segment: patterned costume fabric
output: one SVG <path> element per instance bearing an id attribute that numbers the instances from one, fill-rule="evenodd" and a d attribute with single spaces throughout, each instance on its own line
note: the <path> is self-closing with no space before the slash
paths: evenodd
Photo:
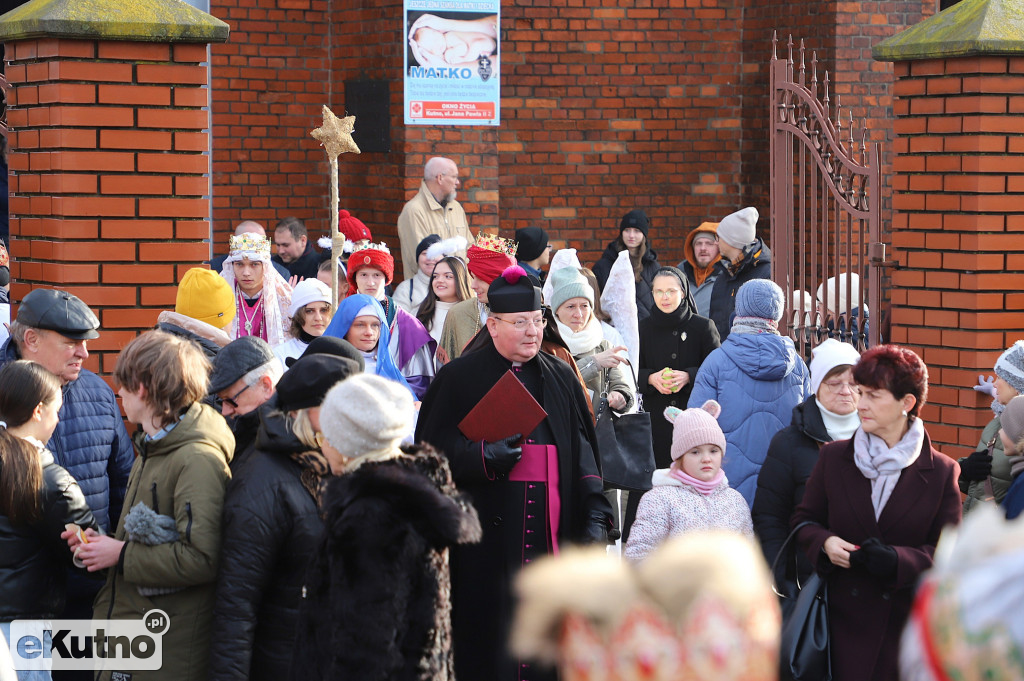
<path id="1" fill-rule="evenodd" d="M 520 601 L 512 636 L 513 650 L 522 656 L 557 664 L 562 681 L 677 681 L 681 679 L 714 679 L 718 681 L 776 681 L 781 614 L 770 588 L 767 568 L 753 542 L 731 532 L 692 533 L 671 541 L 638 566 L 618 561 L 599 549 L 567 551 L 559 558 L 545 560 L 523 571 L 517 583 Z"/>

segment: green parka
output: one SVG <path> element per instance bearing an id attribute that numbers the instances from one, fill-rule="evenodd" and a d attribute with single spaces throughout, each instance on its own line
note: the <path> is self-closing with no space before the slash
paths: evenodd
<path id="1" fill-rule="evenodd" d="M 1010 464 L 1005 454 L 1002 442 L 998 435 L 1001 425 L 1000 419 L 997 415 L 983 430 L 977 449 L 987 448 L 987 444 L 994 436 L 996 441 L 992 453 L 992 468 L 990 476 L 995 504 L 1000 504 L 1007 494 L 1012 481 Z M 983 503 L 986 497 L 985 481 L 968 482 L 962 481 L 959 484 L 961 492 L 967 495 L 963 505 L 964 514 Z M 960 459 L 961 465 L 964 459 Z"/>
<path id="2" fill-rule="evenodd" d="M 95 619 L 140 619 L 148 610 L 161 609 L 169 615 L 169 628 L 163 635 L 163 665 L 159 671 L 131 672 L 133 681 L 167 680 L 173 681 L 203 680 L 207 678 L 213 603 L 221 541 L 221 519 L 224 494 L 230 475 L 228 465 L 234 449 L 234 437 L 222 416 L 208 406 L 195 402 L 165 437 L 148 443 L 141 432 L 133 438 L 139 455 L 131 469 L 124 508 L 114 537 L 127 543 L 117 566 L 111 568 L 94 606 Z M 174 517 L 179 540 L 152 546 L 127 540 L 124 524 L 125 515 L 140 502 L 159 514 Z M 146 596 L 139 589 L 157 588 L 166 593 Z M 116 667 L 105 669 L 99 678 L 109 679 Z"/>

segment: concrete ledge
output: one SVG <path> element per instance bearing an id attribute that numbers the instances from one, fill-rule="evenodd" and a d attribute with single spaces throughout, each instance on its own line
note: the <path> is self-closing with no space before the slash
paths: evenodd
<path id="1" fill-rule="evenodd" d="M 965 0 L 875 45 L 872 49 L 873 58 L 880 61 L 898 61 L 986 55 L 1024 55 L 1024 0 Z"/>
<path id="2" fill-rule="evenodd" d="M 173 43 L 184 42 L 200 43 L 225 42 L 230 34 L 228 24 L 179 0 L 34 0 L 0 16 L 0 41 L 6 42 L 43 37 L 95 40 L 119 40 Z"/>

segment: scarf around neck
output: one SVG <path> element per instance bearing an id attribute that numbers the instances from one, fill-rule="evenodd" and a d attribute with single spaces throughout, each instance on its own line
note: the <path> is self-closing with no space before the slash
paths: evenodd
<path id="1" fill-rule="evenodd" d="M 656 327 L 666 329 L 675 328 L 689 320 L 693 313 L 689 306 L 686 298 L 684 297 L 679 306 L 674 310 L 667 313 L 663 311 L 655 304 L 650 307 L 650 317 L 653 323 Z"/>
<path id="2" fill-rule="evenodd" d="M 724 470 L 720 468 L 717 474 L 712 480 L 705 482 L 691 476 L 673 466 L 669 470 L 669 476 L 685 485 L 692 487 L 701 494 L 705 496 L 709 495 L 726 479 Z"/>
<path id="3" fill-rule="evenodd" d="M 556 318 L 556 325 L 571 354 L 575 357 L 592 351 L 601 343 L 604 338 L 601 325 L 592 314 L 589 320 L 580 332 L 576 332 Z"/>
<path id="4" fill-rule="evenodd" d="M 303 486 L 316 502 L 319 508 L 325 480 L 332 474 L 328 461 L 322 452 L 317 450 L 290 452 L 289 457 L 301 467 L 300 480 Z"/>
<path id="5" fill-rule="evenodd" d="M 729 333 L 746 334 L 770 334 L 779 335 L 777 321 L 755 317 L 735 317 Z"/>
<path id="6" fill-rule="evenodd" d="M 849 439 L 853 436 L 860 424 L 859 414 L 856 410 L 846 415 L 840 415 L 827 410 L 815 397 L 815 401 L 820 413 L 828 435 L 833 441 Z"/>
<path id="7" fill-rule="evenodd" d="M 854 436 L 854 463 L 860 471 L 871 483 L 871 499 L 877 521 L 900 477 L 902 470 L 914 463 L 920 455 L 925 435 L 923 423 L 920 418 L 914 418 L 907 432 L 891 449 L 882 438 L 865 432 L 859 427 Z"/>

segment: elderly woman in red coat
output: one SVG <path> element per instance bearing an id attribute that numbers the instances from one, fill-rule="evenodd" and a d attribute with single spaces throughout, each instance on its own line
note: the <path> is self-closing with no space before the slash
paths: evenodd
<path id="1" fill-rule="evenodd" d="M 818 571 L 828 579 L 833 681 L 889 681 L 898 678 L 897 656 L 900 633 L 908 617 L 918 576 L 932 566 L 935 546 L 942 528 L 961 521 L 961 503 L 957 484 L 959 465 L 933 448 L 919 415 L 927 395 L 927 367 L 913 351 L 893 345 L 882 345 L 865 352 L 852 373 L 861 393 L 858 409 L 862 424 L 851 439 L 826 444 L 807 484 L 805 495 L 793 518 L 793 524 L 811 520 L 796 538 Z"/>

